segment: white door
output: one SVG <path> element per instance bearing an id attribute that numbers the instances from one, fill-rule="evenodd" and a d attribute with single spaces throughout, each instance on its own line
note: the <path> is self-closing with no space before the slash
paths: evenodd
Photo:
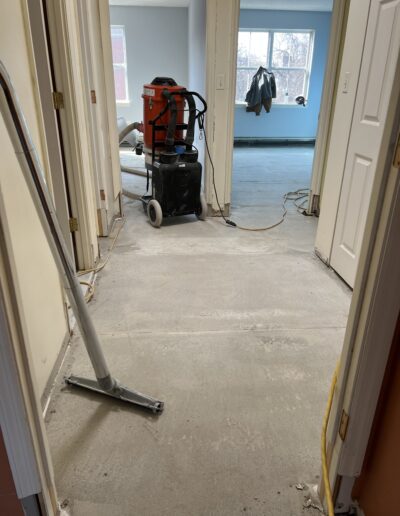
<path id="1" fill-rule="evenodd" d="M 330 263 L 333 268 L 349 285 L 353 286 L 358 263 L 361 244 L 364 233 L 368 207 L 379 154 L 385 142 L 384 134 L 385 122 L 389 107 L 400 46 L 400 0 L 372 0 L 370 10 L 353 119 L 345 166 Z"/>

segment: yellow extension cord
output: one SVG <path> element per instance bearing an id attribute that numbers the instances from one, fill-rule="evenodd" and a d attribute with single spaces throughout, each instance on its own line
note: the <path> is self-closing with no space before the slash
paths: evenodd
<path id="1" fill-rule="evenodd" d="M 328 516 L 334 516 L 334 507 L 331 488 L 330 486 L 328 468 L 327 464 L 326 441 L 326 437 L 328 424 L 330 416 L 335 389 L 337 382 L 338 373 L 339 367 L 339 361 L 335 369 L 332 380 L 327 403 L 323 421 L 321 437 L 321 447 L 322 463 L 323 479 L 328 510 Z"/>
<path id="2" fill-rule="evenodd" d="M 328 510 L 328 516 L 334 516 L 334 507 L 331 488 L 330 486 L 327 462 L 326 443 L 326 435 L 333 401 L 334 393 L 337 382 L 338 372 L 340 363 L 338 362 L 333 375 L 324 416 L 323 421 L 321 437 L 321 449 L 322 461 L 323 479 Z M 103 269 L 108 262 L 112 251 L 115 245 L 123 224 L 122 222 L 113 240 L 106 258 L 100 265 L 92 269 L 85 270 L 78 273 L 79 276 L 92 272 L 96 273 Z M 89 290 L 85 298 L 88 303 L 94 295 L 94 284 L 86 281 L 80 281 L 80 283 L 88 286 Z M 271 226 L 272 228 L 284 221 L 284 216 L 281 221 Z M 256 228 L 256 231 L 261 229 Z"/>

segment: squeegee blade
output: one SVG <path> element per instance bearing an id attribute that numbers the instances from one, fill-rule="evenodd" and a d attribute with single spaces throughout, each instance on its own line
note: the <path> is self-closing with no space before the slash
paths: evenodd
<path id="1" fill-rule="evenodd" d="M 101 388 L 96 380 L 95 380 L 72 375 L 65 379 L 67 384 L 76 386 L 101 394 L 109 396 L 113 398 L 145 408 L 150 410 L 154 413 L 161 413 L 164 408 L 164 402 L 163 402 L 129 389 L 123 386 L 119 385 L 111 391 L 106 391 Z"/>

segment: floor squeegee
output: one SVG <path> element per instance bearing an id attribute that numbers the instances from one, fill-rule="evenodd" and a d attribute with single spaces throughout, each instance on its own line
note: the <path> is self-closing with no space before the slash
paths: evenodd
<path id="1" fill-rule="evenodd" d="M 162 412 L 164 403 L 123 386 L 111 375 L 102 350 L 99 339 L 88 311 L 85 300 L 70 257 L 58 222 L 53 203 L 44 179 L 44 175 L 18 100 L 13 85 L 4 65 L 0 60 L 0 108 L 6 127 L 40 220 L 59 272 L 70 304 L 78 325 L 96 376 L 96 380 L 74 376 L 70 376 L 66 381 L 70 384 L 102 394 L 148 409 L 156 413 Z"/>

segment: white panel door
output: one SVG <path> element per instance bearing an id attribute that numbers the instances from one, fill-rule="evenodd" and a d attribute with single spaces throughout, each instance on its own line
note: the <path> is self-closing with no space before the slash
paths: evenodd
<path id="1" fill-rule="evenodd" d="M 383 141 L 384 130 L 400 48 L 400 0 L 372 0 L 370 10 L 355 106 L 339 204 L 330 264 L 349 285 L 353 286 L 358 263 L 361 244 L 364 233 L 367 214 L 378 157 Z"/>

